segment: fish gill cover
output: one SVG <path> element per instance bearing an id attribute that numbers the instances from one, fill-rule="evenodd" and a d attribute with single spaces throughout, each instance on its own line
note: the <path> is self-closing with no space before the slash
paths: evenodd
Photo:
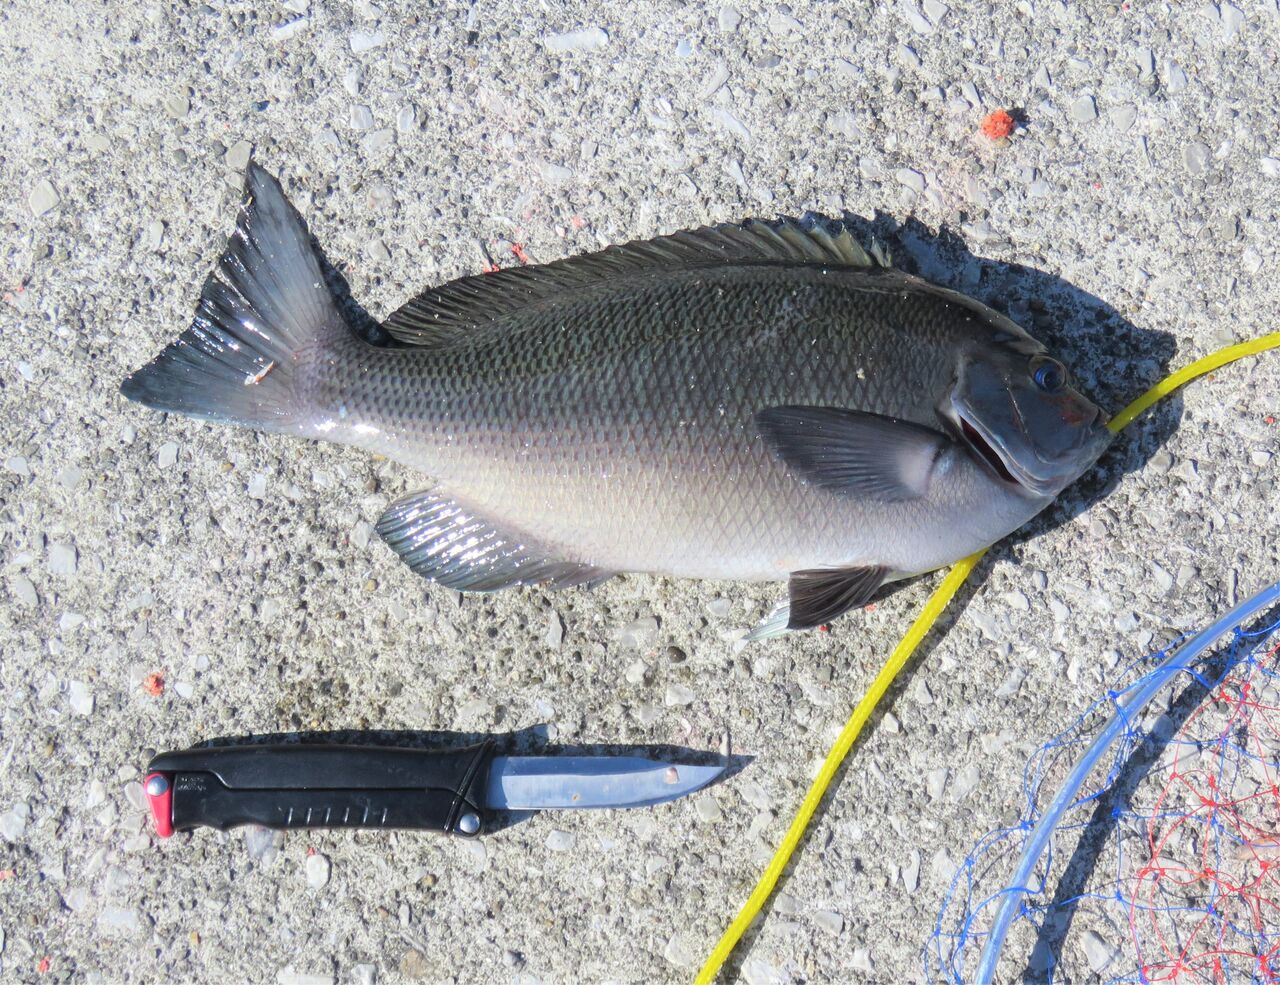
<path id="1" fill-rule="evenodd" d="M 1103 982 L 1247 983 L 1280 981 L 1280 621 L 1273 606 L 1261 630 L 1235 626 L 1228 644 L 1210 647 L 1173 676 L 1165 662 L 1181 641 L 1119 669 L 1105 693 L 1065 729 L 1032 753 L 1023 772 L 1024 809 L 1019 820 L 980 838 L 957 869 L 924 952 L 927 980 L 959 983 L 977 980 L 992 930 L 1007 897 L 1016 902 L 1004 945 L 994 956 L 1001 981 L 1054 982 L 1063 955 L 1074 951 Z M 1122 726 L 1056 823 L 1030 882 L 1010 889 L 1010 877 L 1069 771 L 1111 718 Z M 1138 690 L 1163 685 L 1155 700 L 1129 717 L 1125 704 Z"/>

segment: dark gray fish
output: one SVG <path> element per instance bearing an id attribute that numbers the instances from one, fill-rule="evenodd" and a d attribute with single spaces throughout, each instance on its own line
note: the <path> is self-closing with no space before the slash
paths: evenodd
<path id="1" fill-rule="evenodd" d="M 881 251 L 866 252 L 843 226 L 809 218 L 703 228 L 550 263 L 465 278 L 428 290 L 391 315 L 383 327 L 404 346 L 372 347 L 352 333 L 326 287 L 306 230 L 273 177 L 251 164 L 237 228 L 186 332 L 122 385 L 123 395 L 154 408 L 202 419 L 354 445 L 384 454 L 431 477 L 431 488 L 392 504 L 377 524 L 382 537 L 415 571 L 457 590 L 485 592 L 528 583 L 555 588 L 599 581 L 618 571 L 790 582 L 790 602 L 763 630 L 811 628 L 866 602 L 884 582 L 939 568 L 999 539 L 1032 518 L 1098 457 L 1110 439 L 1101 410 L 1069 386 L 1065 368 L 1016 324 L 972 299 L 893 269 Z"/>

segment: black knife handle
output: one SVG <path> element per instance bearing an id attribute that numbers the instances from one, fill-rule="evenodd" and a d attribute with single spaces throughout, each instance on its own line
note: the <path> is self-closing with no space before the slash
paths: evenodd
<path id="1" fill-rule="evenodd" d="M 256 824 L 275 829 L 340 827 L 432 830 L 469 837 L 482 833 L 487 816 L 483 797 L 493 745 L 487 741 L 472 746 L 443 750 L 341 745 L 251 745 L 197 748 L 159 755 L 149 764 L 145 787 L 159 835 L 206 825 L 222 830 L 245 824 Z"/>

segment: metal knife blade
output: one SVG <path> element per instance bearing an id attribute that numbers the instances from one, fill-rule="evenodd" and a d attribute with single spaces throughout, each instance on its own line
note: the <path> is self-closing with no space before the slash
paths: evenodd
<path id="1" fill-rule="evenodd" d="M 495 756 L 491 762 L 485 788 L 485 806 L 491 810 L 592 809 L 651 806 L 679 798 L 706 786 L 722 774 L 726 767 L 668 763 L 636 756 L 557 756 Z"/>

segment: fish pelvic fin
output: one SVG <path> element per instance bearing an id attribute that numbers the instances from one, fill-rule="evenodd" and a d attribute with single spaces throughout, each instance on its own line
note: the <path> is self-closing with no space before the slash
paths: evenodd
<path id="1" fill-rule="evenodd" d="M 525 585 L 556 589 L 580 585 L 591 587 L 610 578 L 614 573 L 590 564 L 557 558 L 554 551 L 517 531 L 486 520 L 447 495 L 431 490 L 408 495 L 390 505 L 377 522 L 377 532 L 414 572 L 457 591 L 488 592 Z"/>
<path id="2" fill-rule="evenodd" d="M 301 423 L 306 402 L 305 388 L 296 371 L 300 355 L 353 336 L 326 284 L 304 222 L 288 202 L 277 179 L 255 163 L 250 163 L 236 225 L 215 272 L 206 279 L 192 325 L 148 364 L 125 379 L 120 388 L 123 396 L 149 407 L 198 419 L 275 431 L 290 431 Z"/>
<path id="3" fill-rule="evenodd" d="M 789 581 L 789 599 L 775 606 L 744 638 L 749 642 L 764 640 L 790 632 L 815 628 L 827 624 L 851 609 L 868 604 L 889 576 L 889 568 L 882 566 L 853 566 L 844 568 L 812 569 L 792 572 Z"/>
<path id="4" fill-rule="evenodd" d="M 885 581 L 889 571 L 884 565 L 795 571 L 789 578 L 788 630 L 810 629 L 828 623 L 851 609 L 867 604 Z"/>

